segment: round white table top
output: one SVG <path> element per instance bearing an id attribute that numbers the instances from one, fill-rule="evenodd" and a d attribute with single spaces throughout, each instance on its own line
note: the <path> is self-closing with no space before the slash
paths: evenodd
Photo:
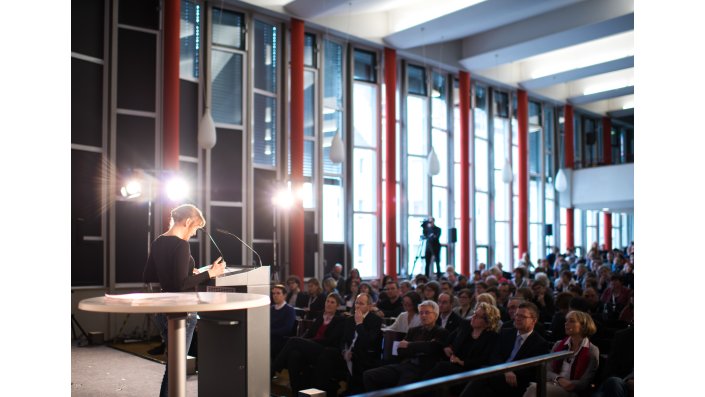
<path id="1" fill-rule="evenodd" d="M 182 292 L 180 293 L 136 293 L 117 295 L 104 295 L 106 296 L 85 299 L 79 302 L 78 308 L 85 311 L 115 313 L 169 313 L 235 310 L 266 306 L 270 304 L 269 296 L 259 294 L 243 293 L 209 292 Z"/>

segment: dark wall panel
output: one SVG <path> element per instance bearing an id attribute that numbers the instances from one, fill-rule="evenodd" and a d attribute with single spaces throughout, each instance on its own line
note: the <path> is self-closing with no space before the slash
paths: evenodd
<path id="1" fill-rule="evenodd" d="M 324 260 L 326 261 L 326 265 L 324 270 L 327 274 L 337 262 L 344 266 L 344 259 L 345 245 L 342 243 L 324 243 L 323 247 L 324 251 Z M 344 269 L 346 275 L 347 273 L 347 269 Z"/>
<path id="2" fill-rule="evenodd" d="M 272 199 L 275 193 L 275 186 L 276 172 L 272 170 L 254 169 L 254 178 L 253 182 L 254 196 L 253 210 L 254 220 L 254 239 L 273 239 L 273 206 Z"/>
<path id="3" fill-rule="evenodd" d="M 243 171 L 242 158 L 243 154 L 242 135 L 242 131 L 223 129 L 218 128 L 217 131 L 217 143 L 211 152 L 212 156 L 211 163 L 211 200 L 216 201 L 230 201 L 241 202 L 243 199 L 242 191 Z"/>
<path id="4" fill-rule="evenodd" d="M 121 28 L 118 32 L 118 63 L 117 106 L 122 109 L 127 109 L 154 112 L 156 108 L 156 84 L 157 36 L 154 34 Z"/>
<path id="5" fill-rule="evenodd" d="M 71 217 L 77 228 L 77 232 L 82 236 L 101 236 L 101 218 L 102 212 L 105 208 L 101 200 L 101 190 L 103 185 L 102 154 L 77 150 L 71 150 Z"/>
<path id="6" fill-rule="evenodd" d="M 159 4 L 159 0 L 119 0 L 119 4 L 118 19 L 120 24 L 123 24 L 155 30 L 159 28 L 159 13 L 160 9 Z"/>
<path id="7" fill-rule="evenodd" d="M 115 206 L 116 214 L 116 242 L 115 253 L 116 251 L 115 275 L 117 283 L 123 283 L 142 282 L 144 266 L 147 259 L 148 233 L 148 205 L 146 202 L 132 201 L 117 201 Z M 152 241 L 156 236 L 151 236 Z"/>
<path id="8" fill-rule="evenodd" d="M 71 63 L 71 143 L 100 147 L 102 143 L 103 85 L 103 66 L 78 59 L 72 58 Z"/>
<path id="9" fill-rule="evenodd" d="M 211 212 L 210 219 L 206 220 L 211 226 L 212 236 L 224 254 L 226 262 L 230 265 L 238 266 L 243 265 L 241 259 L 243 250 L 247 249 L 234 237 L 215 231 L 218 229 L 224 229 L 242 238 L 242 208 L 238 207 L 227 207 L 211 206 Z M 215 247 L 211 247 L 211 258 L 208 263 L 212 263 L 219 255 Z"/>
<path id="10" fill-rule="evenodd" d="M 258 252 L 261 258 L 263 266 L 269 266 L 273 265 L 273 258 L 274 260 L 273 251 L 273 243 L 255 243 L 251 246 Z M 253 254 L 253 265 L 257 260 Z M 273 271 L 271 268 L 269 272 Z"/>
<path id="11" fill-rule="evenodd" d="M 71 286 L 100 286 L 105 285 L 104 276 L 103 249 L 103 241 L 89 241 L 77 240 L 75 236 L 72 238 L 71 261 Z"/>
<path id="12" fill-rule="evenodd" d="M 151 169 L 155 168 L 155 119 L 149 118 L 126 115 L 117 115 L 117 133 L 116 156 L 116 163 L 118 170 L 123 176 L 127 176 L 127 171 L 134 168 Z"/>
<path id="13" fill-rule="evenodd" d="M 71 21 L 80 21 L 80 23 L 71 23 L 71 51 L 96 58 L 103 59 L 104 41 L 104 13 L 105 1 L 101 0 L 72 0 L 71 5 Z"/>
<path id="14" fill-rule="evenodd" d="M 184 80 L 180 80 L 180 154 L 185 156 L 198 157 L 198 147 L 197 143 L 199 115 L 198 108 L 198 97 L 199 87 L 197 83 Z"/>

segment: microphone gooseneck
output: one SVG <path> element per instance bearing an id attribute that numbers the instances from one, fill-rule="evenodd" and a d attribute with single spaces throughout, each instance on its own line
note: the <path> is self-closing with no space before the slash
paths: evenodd
<path id="1" fill-rule="evenodd" d="M 234 237 L 239 241 L 246 247 L 256 255 L 259 262 L 259 267 L 263 266 L 262 265 L 262 261 L 259 255 L 251 246 L 246 243 L 236 235 L 235 234 L 223 229 L 218 228 L 217 231 L 224 234 Z"/>
<path id="2" fill-rule="evenodd" d="M 222 252 L 215 241 L 209 233 L 204 230 L 206 229 L 201 229 L 209 238 L 210 239 L 217 250 L 222 260 L 225 261 L 225 258 Z"/>

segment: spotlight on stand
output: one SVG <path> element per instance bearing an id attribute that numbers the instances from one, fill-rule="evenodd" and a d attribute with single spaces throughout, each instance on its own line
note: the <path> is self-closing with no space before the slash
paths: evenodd
<path id="1" fill-rule="evenodd" d="M 130 199 L 135 198 L 141 196 L 142 192 L 142 187 L 140 181 L 132 179 L 134 180 L 128 180 L 126 184 L 120 188 L 120 192 L 123 197 Z"/>

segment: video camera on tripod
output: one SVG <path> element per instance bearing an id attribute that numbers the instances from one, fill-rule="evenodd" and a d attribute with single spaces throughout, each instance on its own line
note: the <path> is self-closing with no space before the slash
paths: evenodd
<path id="1" fill-rule="evenodd" d="M 434 230 L 434 222 L 432 218 L 427 218 L 421 221 L 421 223 L 422 233 L 420 237 L 422 240 L 438 238 Z"/>

